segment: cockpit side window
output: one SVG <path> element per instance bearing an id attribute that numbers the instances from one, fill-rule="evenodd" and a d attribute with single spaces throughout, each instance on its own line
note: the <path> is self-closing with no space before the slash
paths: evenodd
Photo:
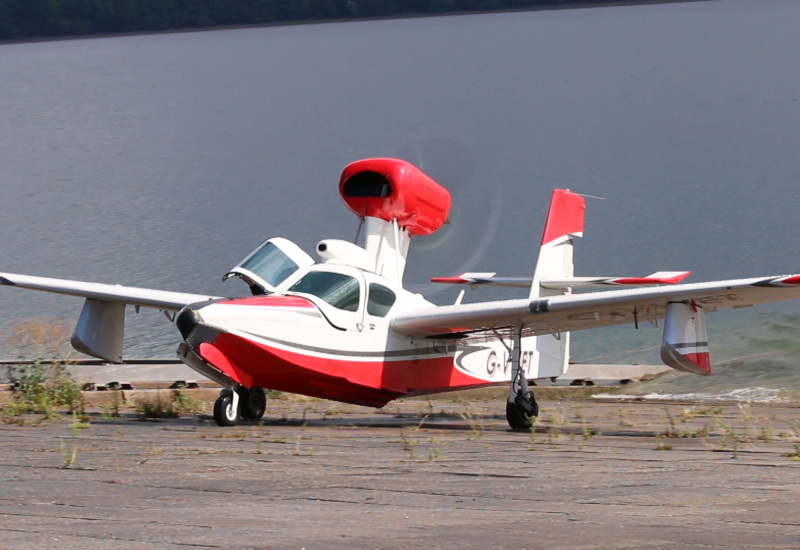
<path id="1" fill-rule="evenodd" d="M 367 313 L 377 317 L 385 317 L 397 299 L 394 292 L 382 285 L 374 283 L 369 283 L 369 292 L 367 306 Z"/>
<path id="2" fill-rule="evenodd" d="M 270 285 L 276 287 L 298 269 L 299 266 L 282 251 L 272 243 L 268 242 L 244 262 L 240 266 L 259 276 Z"/>
<path id="3" fill-rule="evenodd" d="M 310 271 L 287 290 L 291 292 L 300 292 L 317 296 L 332 306 L 347 311 L 357 311 L 360 303 L 360 286 L 358 280 L 350 276 L 338 273 L 322 271 Z"/>

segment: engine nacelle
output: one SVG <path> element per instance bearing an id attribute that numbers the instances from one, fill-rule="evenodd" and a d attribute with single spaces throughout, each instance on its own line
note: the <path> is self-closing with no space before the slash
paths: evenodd
<path id="1" fill-rule="evenodd" d="M 361 219 L 369 217 L 381 219 L 389 223 L 396 219 L 399 227 L 404 228 L 410 236 L 432 234 L 446 221 L 451 203 L 450 193 L 416 167 L 406 161 L 390 158 L 373 158 L 353 162 L 344 169 L 341 176 L 339 188 L 341 197 L 349 209 Z"/>

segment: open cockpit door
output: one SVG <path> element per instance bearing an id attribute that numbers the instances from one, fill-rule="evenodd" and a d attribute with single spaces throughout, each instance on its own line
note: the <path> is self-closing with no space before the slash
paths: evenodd
<path id="1" fill-rule="evenodd" d="M 315 261 L 298 246 L 287 239 L 279 237 L 275 237 L 266 240 L 224 276 L 222 280 L 226 280 L 233 276 L 241 278 L 248 284 L 253 295 L 269 294 L 275 291 L 276 287 L 298 270 L 313 265 Z"/>

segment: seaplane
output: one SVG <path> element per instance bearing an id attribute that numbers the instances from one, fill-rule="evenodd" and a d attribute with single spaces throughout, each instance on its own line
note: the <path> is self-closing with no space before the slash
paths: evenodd
<path id="1" fill-rule="evenodd" d="M 505 415 L 512 430 L 528 430 L 539 409 L 532 389 L 537 380 L 555 379 L 569 370 L 570 332 L 617 325 L 649 323 L 663 330 L 660 357 L 672 369 L 703 375 L 711 373 L 705 314 L 716 310 L 800 298 L 800 274 L 686 284 L 681 282 L 690 272 L 664 271 L 641 277 L 575 277 L 572 244 L 584 231 L 585 198 L 561 188 L 553 192 L 532 277 L 499 277 L 494 273 L 471 273 L 431 279 L 438 283 L 476 287 L 491 285 L 520 288 L 520 298 L 463 303 L 464 289 L 452 305 L 436 305 L 402 286 L 411 239 L 434 234 L 447 220 L 452 199 L 448 191 L 411 163 L 394 158 L 369 158 L 348 164 L 339 177 L 339 193 L 346 207 L 358 218 L 359 229 L 355 241 L 324 239 L 316 245 L 316 259 L 285 237 L 269 237 L 222 278 L 241 278 L 250 288 L 250 296 L 230 298 L 6 273 L 0 273 L 1 285 L 71 295 L 85 300 L 70 342 L 77 351 L 114 363 L 122 363 L 126 307 L 160 309 L 173 321 L 182 338 L 176 353 L 185 364 L 222 387 L 213 409 L 217 425 L 229 426 L 263 417 L 266 407 L 265 388 L 371 407 L 382 407 L 394 399 L 502 384 L 509 386 Z"/>

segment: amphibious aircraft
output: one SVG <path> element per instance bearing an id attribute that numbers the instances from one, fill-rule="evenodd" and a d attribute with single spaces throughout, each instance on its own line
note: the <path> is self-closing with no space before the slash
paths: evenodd
<path id="1" fill-rule="evenodd" d="M 450 193 L 410 163 L 395 158 L 371 158 L 347 165 L 338 181 L 341 198 L 359 220 L 359 234 L 355 242 L 327 238 L 316 245 L 317 261 L 287 238 L 268 238 L 223 278 L 239 277 L 249 285 L 252 297 L 230 298 L 2 273 L 0 284 L 85 298 L 71 342 L 78 351 L 112 362 L 121 362 L 126 305 L 158 309 L 170 314 L 183 339 L 176 353 L 185 364 L 223 387 L 213 409 L 216 423 L 226 426 L 262 417 L 266 404 L 264 388 L 376 407 L 403 396 L 421 395 L 499 384 L 509 384 L 506 416 L 511 429 L 528 429 L 539 410 L 531 388 L 535 380 L 556 378 L 568 370 L 570 332 L 627 323 L 637 326 L 645 321 L 664 328 L 660 356 L 673 369 L 700 374 L 711 374 L 705 312 L 800 297 L 800 274 L 677 285 L 689 272 L 660 272 L 644 277 L 575 277 L 573 263 L 573 240 L 584 233 L 584 197 L 566 190 L 553 191 L 534 274 L 527 278 L 496 277 L 494 273 L 466 273 L 456 277 L 434 278 L 435 282 L 473 286 L 494 285 L 525 288 L 528 295 L 515 299 L 462 304 L 463 291 L 453 305 L 437 306 L 402 286 L 410 239 L 432 234 L 447 221 L 451 200 Z"/>

